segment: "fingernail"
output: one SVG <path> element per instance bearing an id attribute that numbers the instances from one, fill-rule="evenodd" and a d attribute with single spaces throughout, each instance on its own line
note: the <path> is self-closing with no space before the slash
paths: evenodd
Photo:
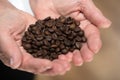
<path id="1" fill-rule="evenodd" d="M 77 64 L 75 65 L 77 66 L 82 66 L 83 63 L 82 62 Z"/>

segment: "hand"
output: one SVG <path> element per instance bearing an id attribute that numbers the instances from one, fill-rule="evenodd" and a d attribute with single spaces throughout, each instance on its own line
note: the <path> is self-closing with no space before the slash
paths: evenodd
<path id="1" fill-rule="evenodd" d="M 80 27 L 85 31 L 85 34 L 88 40 L 87 43 L 85 43 L 80 51 L 77 50 L 73 52 L 73 54 L 71 53 L 68 55 L 62 55 L 60 58 L 64 60 L 68 60 L 71 61 L 71 58 L 74 58 L 72 59 L 74 63 L 74 64 L 78 66 L 82 64 L 84 60 L 85 61 L 88 62 L 92 60 L 93 58 L 94 53 L 98 53 L 99 49 L 100 51 L 101 45 L 102 45 L 99 31 L 98 27 L 105 28 L 109 27 L 111 23 L 108 19 L 104 17 L 100 10 L 96 7 L 92 1 L 93 0 L 30 0 L 31 7 L 34 13 L 36 18 L 39 19 L 43 19 L 49 16 L 53 17 L 54 18 L 59 17 L 61 15 L 66 16 L 70 16 L 72 17 L 81 23 Z M 69 56 L 69 59 L 68 57 Z M 66 58 L 67 56 L 67 59 Z"/>
<path id="2" fill-rule="evenodd" d="M 12 6 L 7 2 L 6 4 L 7 6 L 10 5 L 8 8 L 4 7 L 5 6 L 0 7 L 2 10 L 0 10 L 0 60 L 6 65 L 12 68 L 21 70 L 34 73 L 36 74 L 40 74 L 53 75 L 62 74 L 67 71 L 70 67 L 69 63 L 66 61 L 60 60 L 56 60 L 52 62 L 48 60 L 44 59 L 40 59 L 34 58 L 28 53 L 25 51 L 21 45 L 21 39 L 25 31 L 29 25 L 35 23 L 36 19 L 30 15 L 26 13 L 19 10 L 18 10 Z"/>

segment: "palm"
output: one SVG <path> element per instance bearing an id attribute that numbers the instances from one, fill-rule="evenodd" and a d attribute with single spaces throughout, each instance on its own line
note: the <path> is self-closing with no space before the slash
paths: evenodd
<path id="1" fill-rule="evenodd" d="M 22 56 L 22 60 L 20 65 L 18 69 L 23 70 L 34 73 L 38 73 L 39 74 L 43 72 L 43 74 L 54 75 L 61 74 L 67 71 L 67 70 L 70 66 L 68 62 L 67 64 L 67 60 L 66 62 L 61 60 L 56 60 L 52 62 L 48 60 L 44 59 L 40 59 L 34 58 L 28 53 L 27 53 L 21 45 L 21 40 L 24 33 L 27 29 L 30 24 L 34 24 L 36 20 L 37 19 L 35 19 L 30 15 L 26 13 L 22 12 L 20 12 L 22 15 L 15 16 L 15 18 L 13 15 L 12 19 L 14 20 L 8 20 L 9 18 L 7 20 L 10 22 L 6 23 L 12 25 L 5 28 L 10 32 L 10 35 L 14 40 L 18 46 L 21 52 L 21 55 L 18 56 Z M 47 71 L 45 70 L 50 69 L 52 70 Z M 24 16 L 22 17 L 18 18 L 20 17 L 18 16 Z M 11 14 L 10 16 L 12 16 Z"/>
<path id="2" fill-rule="evenodd" d="M 73 54 L 73 62 L 77 65 L 83 64 L 81 63 L 84 61 L 91 61 L 93 57 L 93 53 L 97 53 L 99 50 L 101 46 L 101 43 L 99 31 L 94 25 L 90 23 L 91 20 L 87 19 L 85 18 L 87 17 L 89 17 L 84 14 L 84 12 L 82 12 L 82 7 L 80 7 L 80 2 L 79 0 L 40 0 L 36 0 L 36 2 L 32 0 L 31 1 L 31 3 L 32 9 L 34 13 L 36 18 L 39 19 L 43 19 L 49 16 L 53 17 L 54 18 L 59 17 L 61 15 L 66 16 L 70 16 L 77 20 L 78 22 L 79 20 L 81 24 L 80 26 L 85 32 L 85 34 L 88 40 L 87 43 L 83 44 L 83 46 L 81 50 L 82 51 L 74 51 Z M 91 21 L 94 21 L 94 18 L 93 20 Z M 69 1 L 69 5 L 68 2 L 68 1 Z M 100 11 L 99 13 L 101 14 Z"/>

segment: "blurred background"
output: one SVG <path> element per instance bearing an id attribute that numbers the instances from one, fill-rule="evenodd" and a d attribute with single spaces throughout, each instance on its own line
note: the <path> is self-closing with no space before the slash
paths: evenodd
<path id="1" fill-rule="evenodd" d="M 94 60 L 92 62 L 88 63 L 84 63 L 83 66 L 79 67 L 77 67 L 73 66 L 71 70 L 66 74 L 62 76 L 49 77 L 37 75 L 35 79 L 36 80 L 120 80 L 120 40 L 120 8 L 120 0 L 94 0 L 94 1 L 96 5 L 104 14 L 107 17 L 112 21 L 112 24 L 110 28 L 108 29 L 101 29 L 101 35 L 103 43 L 103 47 L 102 48 L 98 54 L 94 56 Z"/>

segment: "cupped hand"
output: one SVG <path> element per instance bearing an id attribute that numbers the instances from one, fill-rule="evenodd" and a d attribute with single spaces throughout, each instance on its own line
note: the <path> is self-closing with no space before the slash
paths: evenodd
<path id="1" fill-rule="evenodd" d="M 66 61 L 60 60 L 56 60 L 52 62 L 48 60 L 44 59 L 33 58 L 30 54 L 25 51 L 21 45 L 21 40 L 24 33 L 27 29 L 30 24 L 34 24 L 36 20 L 35 18 L 30 15 L 26 13 L 16 9 L 17 8 L 8 8 L 1 11 L 0 12 L 0 60 L 6 65 L 14 69 L 17 69 L 25 71 L 30 72 L 37 74 L 55 75 L 62 74 L 67 71 L 70 67 L 69 63 Z"/>
<path id="2" fill-rule="evenodd" d="M 81 50 L 80 51 L 76 50 L 72 53 L 70 53 L 66 55 L 60 55 L 59 58 L 65 61 L 71 61 L 71 59 L 76 66 L 80 66 L 84 61 L 87 62 L 91 61 L 93 59 L 93 55 L 99 51 L 101 47 L 102 44 L 98 27 L 105 28 L 109 27 L 111 23 L 108 19 L 104 17 L 102 13 L 94 4 L 92 0 L 30 0 L 31 7 L 34 13 L 36 18 L 39 19 L 43 19 L 49 16 L 53 17 L 51 18 L 56 18 L 60 16 L 61 15 L 66 16 L 70 16 L 72 17 L 81 23 L 80 27 L 85 31 L 85 34 L 88 40 L 87 43 L 83 44 L 83 46 Z"/>

